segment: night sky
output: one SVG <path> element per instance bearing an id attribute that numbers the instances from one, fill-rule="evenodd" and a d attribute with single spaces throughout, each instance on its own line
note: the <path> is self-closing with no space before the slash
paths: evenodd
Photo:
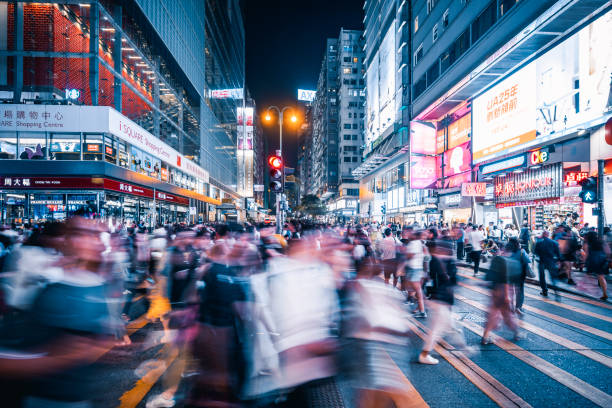
<path id="1" fill-rule="evenodd" d="M 315 90 L 325 48 L 325 39 L 339 36 L 340 28 L 351 29 L 363 29 L 363 0 L 303 0 L 299 1 L 263 0 L 242 0 L 244 14 L 246 37 L 246 76 L 247 86 L 256 102 L 260 115 L 269 105 L 276 105 L 280 107 L 287 105 L 300 106 L 296 98 L 298 88 Z M 297 135 L 294 129 L 288 123 L 284 126 L 283 141 L 283 155 L 288 166 L 294 167 L 296 163 Z M 278 148 L 278 124 L 268 125 L 264 123 L 264 133 L 268 140 L 270 153 Z"/>

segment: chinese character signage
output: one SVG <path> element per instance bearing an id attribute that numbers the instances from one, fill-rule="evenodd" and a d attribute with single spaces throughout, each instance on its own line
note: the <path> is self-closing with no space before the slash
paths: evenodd
<path id="1" fill-rule="evenodd" d="M 578 185 L 579 182 L 588 177 L 589 177 L 589 173 L 587 172 L 582 172 L 572 171 L 565 174 L 564 183 L 567 186 L 574 186 Z"/>
<path id="2" fill-rule="evenodd" d="M 521 173 L 511 173 L 503 177 L 496 177 L 494 185 L 494 194 L 496 202 L 502 202 L 523 201 L 559 197 L 562 195 L 562 182 L 561 184 L 562 171 L 561 162 L 557 164 L 534 170 L 528 169 Z"/>
<path id="3" fill-rule="evenodd" d="M 461 193 L 462 196 L 477 197 L 485 197 L 486 195 L 487 186 L 486 183 L 463 183 L 461 187 L 462 188 Z"/>
<path id="4" fill-rule="evenodd" d="M 536 139 L 536 64 L 531 63 L 495 86 L 474 100 L 472 106 L 473 122 L 474 126 L 473 133 L 473 157 L 475 163 L 490 158 L 494 154 L 515 146 L 521 145 Z"/>

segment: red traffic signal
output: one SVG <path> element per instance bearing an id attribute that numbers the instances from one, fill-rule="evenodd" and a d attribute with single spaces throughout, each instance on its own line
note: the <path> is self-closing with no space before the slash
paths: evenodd
<path id="1" fill-rule="evenodd" d="M 273 155 L 269 157 L 268 162 L 271 167 L 275 169 L 279 169 L 282 167 L 283 163 L 281 158 Z"/>

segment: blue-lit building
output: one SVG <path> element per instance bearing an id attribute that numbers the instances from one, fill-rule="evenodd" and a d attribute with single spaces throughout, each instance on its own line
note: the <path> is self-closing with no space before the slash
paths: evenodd
<path id="1" fill-rule="evenodd" d="M 15 222 L 61 218 L 82 209 L 99 216 L 146 223 L 176 221 L 197 221 L 218 219 L 221 202 L 242 204 L 236 190 L 237 108 L 244 104 L 244 29 L 238 1 L 156 0 L 85 0 L 77 2 L 0 1 L 0 159 L 0 222 Z"/>
<path id="2" fill-rule="evenodd" d="M 590 207 L 577 197 L 575 178 L 597 173 L 597 161 L 612 159 L 612 151 L 603 144 L 604 123 L 611 117 L 610 62 L 612 19 L 611 2 L 603 0 L 369 0 L 364 3 L 366 48 L 366 147 L 363 164 L 353 173 L 360 179 L 360 216 L 365 219 L 402 223 L 465 222 L 529 225 L 536 230 L 575 211 L 582 222 L 596 222 Z M 462 191 L 462 186 L 479 181 L 479 190 Z"/>

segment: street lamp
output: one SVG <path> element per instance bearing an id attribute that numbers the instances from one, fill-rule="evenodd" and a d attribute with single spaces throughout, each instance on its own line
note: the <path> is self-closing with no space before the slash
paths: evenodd
<path id="1" fill-rule="evenodd" d="M 289 110 L 293 110 L 293 108 L 289 106 L 286 106 L 280 109 L 276 106 L 269 106 L 266 112 L 265 120 L 270 122 L 272 118 L 269 112 L 273 110 L 278 113 L 279 121 L 279 149 L 280 155 L 282 158 L 282 150 L 283 128 L 283 120 L 285 111 Z M 292 114 L 290 118 L 290 122 L 296 123 L 298 119 L 296 115 Z"/>

